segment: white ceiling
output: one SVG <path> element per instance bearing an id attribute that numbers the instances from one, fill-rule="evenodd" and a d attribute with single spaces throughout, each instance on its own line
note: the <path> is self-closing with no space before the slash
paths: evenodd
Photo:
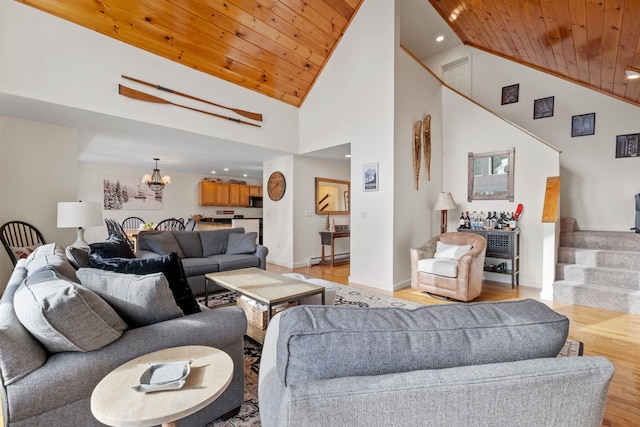
<path id="1" fill-rule="evenodd" d="M 219 175 L 262 179 L 262 165 L 264 161 L 278 158 L 291 154 L 193 133 L 180 131 L 127 119 L 0 93 L 0 115 L 75 128 L 79 130 L 79 161 L 139 168 L 143 170 L 152 169 L 154 156 L 160 158 L 159 166 L 163 173 L 175 171 L 208 174 L 214 169 Z M 401 44 L 419 58 L 423 59 L 461 43 L 453 32 L 426 0 L 399 0 Z M 350 143 L 304 155 L 336 161 L 350 161 L 344 156 L 350 152 Z M 445 40 L 439 44 L 434 41 L 437 35 L 444 35 Z M 225 166 L 230 171 L 224 172 Z M 202 153 L 213 153 L 206 156 Z"/>

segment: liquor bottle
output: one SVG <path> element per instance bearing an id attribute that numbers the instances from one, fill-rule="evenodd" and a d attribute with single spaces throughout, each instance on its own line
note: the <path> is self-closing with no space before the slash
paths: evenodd
<path id="1" fill-rule="evenodd" d="M 464 227 L 465 229 L 465 222 L 464 213 L 462 210 L 461 215 L 459 221 L 459 228 L 463 229 Z"/>
<path id="2" fill-rule="evenodd" d="M 465 229 L 470 229 L 470 218 L 469 213 L 470 212 L 466 211 L 465 222 Z"/>
<path id="3" fill-rule="evenodd" d="M 515 218 L 514 219 L 514 214 L 512 211 L 509 218 L 509 225 L 514 231 L 517 226 L 517 222 Z"/>
<path id="4" fill-rule="evenodd" d="M 523 205 L 519 203 L 514 214 L 514 219 L 517 220 L 519 219 L 520 215 L 521 215 L 523 210 Z"/>

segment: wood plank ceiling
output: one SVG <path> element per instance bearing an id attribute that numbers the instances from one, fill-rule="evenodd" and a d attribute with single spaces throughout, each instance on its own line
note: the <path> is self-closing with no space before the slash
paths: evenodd
<path id="1" fill-rule="evenodd" d="M 363 0 L 118 0 L 16 0 L 23 3 L 155 54 L 296 106 L 300 106 L 355 14 Z"/>
<path id="2" fill-rule="evenodd" d="M 140 48 L 293 105 L 300 106 L 363 0 L 16 0 Z M 625 68 L 629 66 L 640 69 L 640 0 L 428 0 L 465 44 L 502 56 L 640 106 L 640 80 L 626 80 Z"/>
<path id="3" fill-rule="evenodd" d="M 428 0 L 467 46 L 472 46 L 535 68 L 640 106 L 640 79 L 628 80 L 624 70 L 630 66 L 640 71 L 640 0 Z"/>

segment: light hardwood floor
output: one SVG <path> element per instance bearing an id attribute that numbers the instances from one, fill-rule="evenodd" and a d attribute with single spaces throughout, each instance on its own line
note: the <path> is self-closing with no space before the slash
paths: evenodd
<path id="1" fill-rule="evenodd" d="M 569 337 L 583 342 L 585 356 L 598 355 L 607 357 L 617 368 L 610 387 L 602 426 L 621 427 L 640 426 L 640 316 L 574 305 L 543 301 L 570 319 Z M 539 300 L 539 289 L 522 286 L 512 290 L 508 284 L 485 281 L 482 294 L 476 301 L 500 301 L 530 298 Z M 267 270 L 280 273 L 293 271 L 348 285 L 349 264 L 343 264 L 335 267 L 316 266 L 290 269 L 268 264 Z M 406 288 L 394 293 L 395 297 L 426 304 L 440 304 L 448 302 L 435 299 L 415 289 Z M 3 425 L 1 411 L 0 413 L 0 425 Z"/>
<path id="2" fill-rule="evenodd" d="M 600 355 L 607 357 L 615 366 L 616 370 L 610 387 L 602 426 L 640 426 L 640 316 L 574 305 L 542 301 L 558 312 L 570 318 L 569 338 L 584 342 L 584 356 Z M 539 300 L 539 289 L 522 286 L 512 290 L 509 284 L 484 281 L 482 294 L 474 301 L 500 301 L 530 298 Z M 294 269 L 295 272 L 305 274 L 348 285 L 349 263 L 334 267 L 314 266 Z M 426 304 L 440 304 L 448 302 L 435 299 L 416 289 L 406 288 L 394 293 L 395 297 Z M 268 269 L 279 272 L 292 271 L 269 264 Z"/>

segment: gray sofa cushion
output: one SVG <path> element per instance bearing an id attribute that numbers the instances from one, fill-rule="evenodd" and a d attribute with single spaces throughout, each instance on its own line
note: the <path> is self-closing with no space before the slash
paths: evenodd
<path id="1" fill-rule="evenodd" d="M 203 258 L 202 243 L 200 237 L 200 232 L 196 231 L 171 231 L 174 237 L 182 249 L 185 258 Z"/>
<path id="2" fill-rule="evenodd" d="M 256 249 L 256 244 L 257 232 L 250 232 L 248 233 L 235 233 L 229 234 L 227 247 L 226 254 L 230 255 L 239 254 L 250 254 L 255 253 Z"/>
<path id="3" fill-rule="evenodd" d="M 51 352 L 76 351 L 83 352 L 97 350 L 119 338 L 127 326 L 111 307 L 95 293 L 60 275 L 50 266 L 33 273 L 23 281 L 14 297 L 14 306 L 20 322 L 26 328 Z"/>
<path id="4" fill-rule="evenodd" d="M 187 277 L 197 276 L 219 271 L 219 266 L 215 259 L 217 257 L 212 257 L 208 258 L 186 258 L 182 260 L 184 270 Z"/>
<path id="5" fill-rule="evenodd" d="M 214 255 L 225 254 L 227 249 L 228 239 L 229 234 L 234 233 L 244 233 L 244 228 L 240 227 L 238 228 L 216 230 L 210 230 L 200 231 L 200 238 L 202 243 L 203 257 L 208 257 Z"/>
<path id="6" fill-rule="evenodd" d="M 27 272 L 25 266 L 26 260 L 19 260 L 0 299 L 0 368 L 2 375 L 2 381 L 5 386 L 12 384 L 41 366 L 46 362 L 48 356 L 44 346 L 32 336 L 20 322 L 15 313 L 13 303 L 14 295 Z"/>
<path id="7" fill-rule="evenodd" d="M 239 255 L 230 255 L 222 254 L 214 257 L 209 257 L 209 259 L 215 258 L 213 259 L 218 263 L 220 271 L 225 271 L 244 268 L 253 267 L 258 267 L 260 263 L 260 259 L 252 255 L 243 254 Z"/>
<path id="8" fill-rule="evenodd" d="M 172 252 L 176 252 L 179 258 L 185 258 L 185 254 L 171 231 L 165 231 L 157 233 L 145 235 L 145 239 L 146 247 L 150 250 L 160 255 L 167 255 Z"/>
<path id="9" fill-rule="evenodd" d="M 569 320 L 538 301 L 529 300 L 494 303 L 455 304 L 422 307 L 412 310 L 385 307 L 356 310 L 347 307 L 305 306 L 294 307 L 281 313 L 277 350 L 278 375 L 285 386 L 308 383 L 315 380 L 351 376 L 379 375 L 388 373 L 504 362 L 556 356 L 567 339 Z"/>
<path id="10" fill-rule="evenodd" d="M 122 317 L 131 327 L 135 328 L 183 316 L 183 312 L 178 306 L 173 296 L 167 280 L 163 273 L 156 273 L 144 275 L 126 274 L 97 269 L 80 269 L 77 273 L 83 286 L 93 291 L 106 300 Z"/>

